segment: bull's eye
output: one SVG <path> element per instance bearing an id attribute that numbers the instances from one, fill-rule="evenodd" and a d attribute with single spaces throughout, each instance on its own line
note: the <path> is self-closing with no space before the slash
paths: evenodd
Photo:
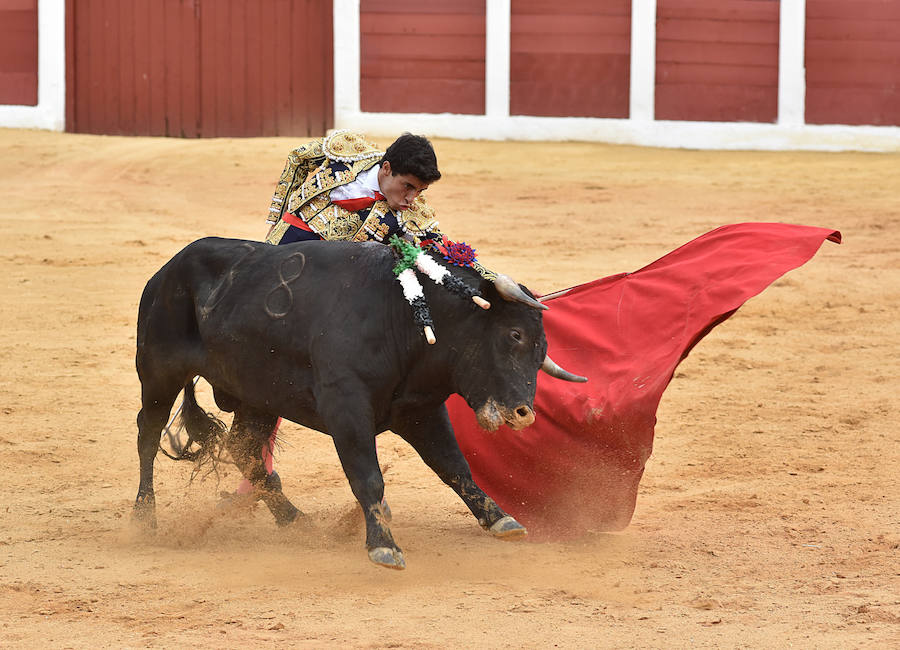
<path id="1" fill-rule="evenodd" d="M 516 329 L 512 329 L 510 332 L 510 335 L 513 340 L 517 342 L 521 342 L 523 337 L 523 336 L 520 330 Z"/>

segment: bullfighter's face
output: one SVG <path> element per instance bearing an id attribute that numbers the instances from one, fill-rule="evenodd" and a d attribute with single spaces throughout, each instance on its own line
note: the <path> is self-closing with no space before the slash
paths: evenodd
<path id="1" fill-rule="evenodd" d="M 417 196 L 430 185 L 422 181 L 412 174 L 403 174 L 393 175 L 389 161 L 384 161 L 381 165 L 378 175 L 380 190 L 392 211 L 403 211 L 409 208 Z"/>

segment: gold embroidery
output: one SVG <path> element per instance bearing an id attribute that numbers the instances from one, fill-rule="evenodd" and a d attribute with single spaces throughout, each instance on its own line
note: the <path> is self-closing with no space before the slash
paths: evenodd
<path id="1" fill-rule="evenodd" d="M 282 220 L 278 222 L 268 235 L 266 239 L 267 243 L 275 245 L 279 244 L 279 243 L 290 226 L 291 225 Z"/>
<path id="2" fill-rule="evenodd" d="M 316 139 L 293 150 L 289 153 L 285 166 L 277 184 L 269 210 L 266 221 L 271 224 L 276 223 L 284 212 L 288 198 L 297 186 L 299 184 L 306 180 L 311 171 L 320 165 L 325 158 L 322 147 L 322 139 Z"/>
<path id="3" fill-rule="evenodd" d="M 390 226 L 385 222 L 385 218 L 390 211 L 387 201 L 379 200 L 373 204 L 365 221 L 353 237 L 353 241 L 359 242 L 371 240 L 382 242 L 386 236 L 390 233 Z"/>
<path id="4" fill-rule="evenodd" d="M 334 132 L 325 138 L 323 144 L 324 155 L 329 159 L 350 164 L 356 162 L 383 157 L 383 153 L 374 144 L 369 142 L 360 134 L 345 130 L 340 130 Z"/>
<path id="5" fill-rule="evenodd" d="M 304 219 L 311 229 L 326 240 L 348 240 L 358 231 L 361 225 L 361 219 L 357 213 L 352 213 L 341 207 L 330 203 L 325 195 L 324 197 L 317 197 L 315 207 L 308 203 L 314 210 L 321 201 L 327 206 L 312 217 L 308 219 L 304 217 Z M 304 205 L 303 209 L 308 208 Z"/>
<path id="6" fill-rule="evenodd" d="M 389 234 L 390 230 L 388 224 L 382 223 L 377 226 L 377 227 L 373 235 L 378 242 L 383 242 L 384 238 Z"/>
<path id="7" fill-rule="evenodd" d="M 426 232 L 436 233 L 441 234 L 437 228 L 438 222 L 435 217 L 434 211 L 425 201 L 420 195 L 408 209 L 401 214 L 398 220 L 401 228 L 403 232 L 414 237 L 417 241 L 425 237 Z"/>
<path id="8" fill-rule="evenodd" d="M 340 208 L 330 203 L 329 195 L 322 193 L 302 205 L 296 213 L 309 225 L 311 229 L 325 239 L 330 239 L 329 235 L 332 231 L 329 227 L 329 222 L 335 215 L 335 210 Z"/>

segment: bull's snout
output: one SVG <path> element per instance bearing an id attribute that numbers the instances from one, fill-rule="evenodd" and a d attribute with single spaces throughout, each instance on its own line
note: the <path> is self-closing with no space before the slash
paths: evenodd
<path id="1" fill-rule="evenodd" d="M 521 405 L 514 410 L 507 422 L 510 427 L 515 430 L 520 430 L 532 424 L 535 419 L 535 415 L 532 409 L 527 405 Z"/>
<path id="2" fill-rule="evenodd" d="M 496 402 L 493 398 L 489 398 L 483 406 L 475 411 L 479 425 L 485 430 L 494 431 L 504 424 L 515 430 L 520 430 L 532 424 L 536 418 L 532 408 L 526 403 L 512 409 L 502 406 Z"/>

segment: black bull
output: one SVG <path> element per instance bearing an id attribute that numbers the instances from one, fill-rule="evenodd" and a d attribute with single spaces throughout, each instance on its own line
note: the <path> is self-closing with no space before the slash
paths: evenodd
<path id="1" fill-rule="evenodd" d="M 459 393 L 476 412 L 482 426 L 491 430 L 504 423 L 518 429 L 532 423 L 536 373 L 548 362 L 540 310 L 499 296 L 494 285 L 468 269 L 453 269 L 453 274 L 492 303 L 486 311 L 423 278 L 422 284 L 433 319 L 438 343 L 428 346 L 391 270 L 396 261 L 389 247 L 372 243 L 309 242 L 277 247 L 256 242 L 209 238 L 188 245 L 151 278 L 142 295 L 138 318 L 136 364 L 142 390 L 142 407 L 137 417 L 140 482 L 135 508 L 135 518 L 155 526 L 153 467 L 162 431 L 180 389 L 185 388 L 185 417 L 189 429 L 211 431 L 205 415 L 193 399 L 191 378 L 199 374 L 211 384 L 218 407 L 235 414 L 231 430 L 223 436 L 227 450 L 282 526 L 295 520 L 300 513 L 267 477 L 260 450 L 280 416 L 330 435 L 352 490 L 365 515 L 368 554 L 375 563 L 402 569 L 405 560 L 390 532 L 382 504 L 384 485 L 373 440 L 388 428 L 408 442 L 432 470 L 461 497 L 483 528 L 499 538 L 521 537 L 526 531 L 477 486 L 455 439 L 444 402 L 451 393 Z"/>

